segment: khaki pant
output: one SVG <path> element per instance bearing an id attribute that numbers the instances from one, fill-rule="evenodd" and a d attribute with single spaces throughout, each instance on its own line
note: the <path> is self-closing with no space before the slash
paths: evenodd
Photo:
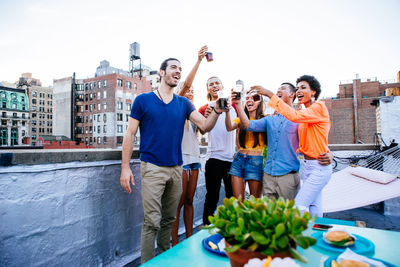
<path id="1" fill-rule="evenodd" d="M 141 189 L 144 214 L 144 222 L 142 227 L 141 240 L 141 260 L 142 264 L 149 260 L 155 256 L 155 250 L 154 245 L 157 234 L 157 243 L 158 251 L 161 253 L 170 248 L 170 240 L 172 224 L 175 220 L 176 211 L 182 192 L 182 184 L 181 180 L 182 166 L 162 167 L 146 162 L 141 162 L 141 169 L 142 185 Z"/>
<path id="2" fill-rule="evenodd" d="M 272 176 L 264 172 L 263 181 L 263 194 L 269 198 L 275 197 L 276 199 L 282 197 L 285 199 L 294 199 L 300 187 L 300 178 L 298 172 L 294 173 L 290 173 L 280 176 Z"/>

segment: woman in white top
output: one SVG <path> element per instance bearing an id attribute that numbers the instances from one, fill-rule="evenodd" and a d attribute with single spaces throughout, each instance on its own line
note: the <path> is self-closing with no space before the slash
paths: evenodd
<path id="1" fill-rule="evenodd" d="M 178 234 L 180 214 L 180 210 L 184 205 L 184 212 L 183 214 L 186 231 L 186 237 L 191 237 L 193 230 L 193 200 L 197 184 L 199 170 L 201 166 L 200 161 L 199 145 L 197 137 L 197 127 L 187 119 L 185 124 L 182 145 L 183 172 L 182 173 L 182 195 L 178 207 L 175 221 L 172 228 L 172 247 L 178 243 Z M 178 85 L 178 94 L 187 98 L 193 102 L 193 90 L 192 83 L 199 66 L 208 49 L 207 46 L 203 46 L 198 53 L 198 59 L 194 67 L 183 84 Z"/>

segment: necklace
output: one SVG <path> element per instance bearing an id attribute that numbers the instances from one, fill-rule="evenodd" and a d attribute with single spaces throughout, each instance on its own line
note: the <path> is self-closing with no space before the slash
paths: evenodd
<path id="1" fill-rule="evenodd" d="M 162 101 L 164 104 L 165 102 L 162 97 L 158 89 L 156 90 L 158 94 L 158 95 Z"/>

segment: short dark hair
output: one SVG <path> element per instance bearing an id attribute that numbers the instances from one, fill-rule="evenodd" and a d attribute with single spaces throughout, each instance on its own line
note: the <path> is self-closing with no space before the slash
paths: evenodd
<path id="1" fill-rule="evenodd" d="M 308 75 L 303 75 L 296 80 L 296 84 L 298 84 L 300 82 L 304 81 L 308 83 L 311 89 L 312 90 L 316 92 L 315 97 L 315 99 L 319 99 L 318 98 L 321 92 L 321 86 L 319 82 L 314 76 Z"/>
<path id="2" fill-rule="evenodd" d="M 161 63 L 160 70 L 164 70 L 165 71 L 168 65 L 168 62 L 174 60 L 179 61 L 177 62 L 181 62 L 177 59 L 175 58 L 170 58 L 166 59 Z"/>
<path id="3" fill-rule="evenodd" d="M 296 98 L 296 91 L 297 91 L 296 87 L 292 84 L 288 82 L 285 82 L 281 84 L 281 86 L 284 85 L 288 85 L 290 89 L 290 91 L 294 93 L 294 97 L 293 100 L 297 99 Z"/>

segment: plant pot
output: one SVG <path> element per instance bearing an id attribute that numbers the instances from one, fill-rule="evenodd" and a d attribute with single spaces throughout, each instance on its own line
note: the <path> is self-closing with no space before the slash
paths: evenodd
<path id="1" fill-rule="evenodd" d="M 250 251 L 244 249 L 240 249 L 233 253 L 230 253 L 225 251 L 228 256 L 230 263 L 232 267 L 243 267 L 250 259 L 255 258 L 263 259 L 268 257 L 260 252 L 256 252 Z M 274 258 L 277 257 L 282 258 L 289 257 L 293 258 L 288 250 L 284 252 L 274 252 L 276 253 L 270 257 Z M 225 240 L 226 247 L 232 246 Z"/>

